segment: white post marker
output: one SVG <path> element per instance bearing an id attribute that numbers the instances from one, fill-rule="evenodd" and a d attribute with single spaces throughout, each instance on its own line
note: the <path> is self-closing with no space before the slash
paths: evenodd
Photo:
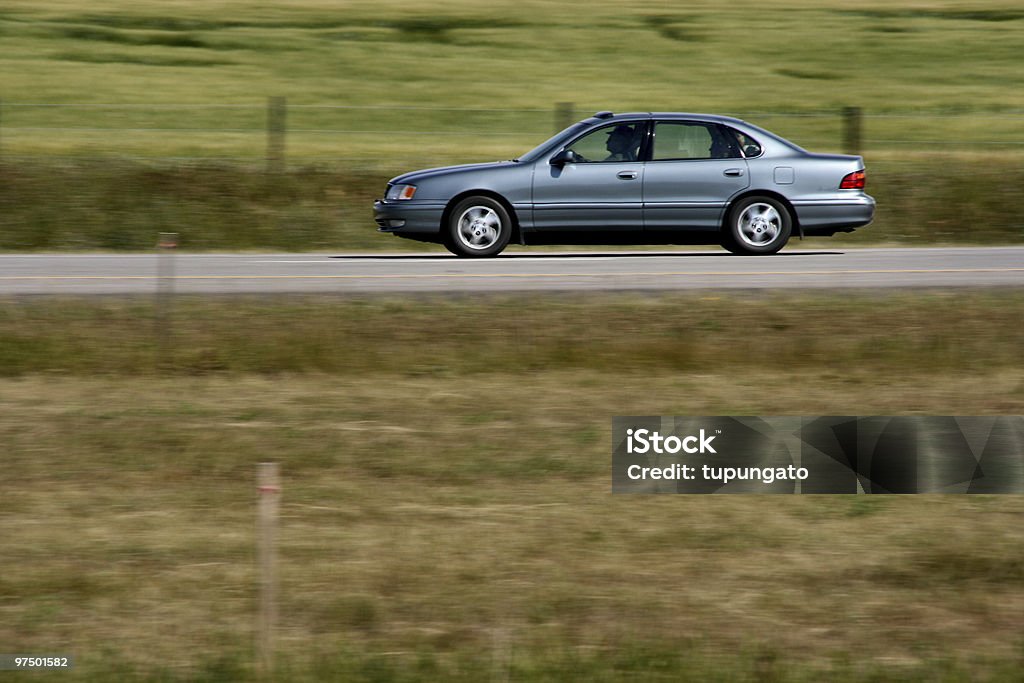
<path id="1" fill-rule="evenodd" d="M 258 470 L 258 553 L 260 568 L 260 608 L 257 632 L 257 654 L 259 670 L 265 679 L 270 679 L 273 666 L 273 636 L 277 613 L 275 565 L 276 556 L 275 547 L 280 495 L 279 468 L 278 463 L 259 463 Z"/>

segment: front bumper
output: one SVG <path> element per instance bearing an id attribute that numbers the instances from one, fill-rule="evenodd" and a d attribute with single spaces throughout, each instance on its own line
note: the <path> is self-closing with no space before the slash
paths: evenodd
<path id="1" fill-rule="evenodd" d="M 412 200 L 401 200 L 391 201 L 383 199 L 374 201 L 374 217 L 380 232 L 395 233 L 438 234 L 441 230 L 441 222 L 445 208 L 445 204 L 436 202 L 427 202 Z"/>

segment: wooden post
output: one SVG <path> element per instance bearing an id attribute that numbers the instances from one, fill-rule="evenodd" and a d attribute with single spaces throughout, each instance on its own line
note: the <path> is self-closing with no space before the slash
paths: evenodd
<path id="1" fill-rule="evenodd" d="M 171 307 L 173 298 L 175 269 L 174 255 L 178 244 L 178 233 L 160 233 L 157 246 L 157 290 L 155 323 L 156 327 L 157 349 L 156 365 L 158 369 L 172 365 L 171 340 Z"/>
<path id="2" fill-rule="evenodd" d="M 574 121 L 574 105 L 570 102 L 562 102 L 556 104 L 554 115 L 555 132 L 558 132 L 570 126 Z"/>
<path id="3" fill-rule="evenodd" d="M 259 622 L 257 630 L 257 655 L 259 672 L 264 679 L 270 679 L 273 668 L 274 631 L 277 613 L 275 565 L 276 561 L 276 536 L 280 495 L 279 468 L 278 463 L 271 462 L 258 464 L 258 490 L 259 494 L 258 515 L 258 554 L 260 569 L 260 603 Z"/>
<path id="4" fill-rule="evenodd" d="M 268 172 L 281 172 L 285 170 L 285 148 L 287 101 L 285 97 L 275 96 L 268 98 L 267 113 L 267 143 L 266 164 Z"/>
<path id="5" fill-rule="evenodd" d="M 843 136 L 844 152 L 847 154 L 858 155 L 861 153 L 862 141 L 862 108 L 854 106 L 849 106 L 843 108 L 843 127 L 844 131 Z"/>

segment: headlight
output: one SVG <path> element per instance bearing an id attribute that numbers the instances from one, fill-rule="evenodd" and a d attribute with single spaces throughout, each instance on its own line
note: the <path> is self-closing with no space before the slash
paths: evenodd
<path id="1" fill-rule="evenodd" d="M 399 184 L 390 186 L 386 195 L 386 199 L 391 200 L 407 200 L 412 199 L 415 194 L 417 188 L 413 185 L 403 185 Z"/>

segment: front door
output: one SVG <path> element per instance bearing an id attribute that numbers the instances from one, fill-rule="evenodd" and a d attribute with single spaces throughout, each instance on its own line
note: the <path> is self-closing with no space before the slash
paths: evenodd
<path id="1" fill-rule="evenodd" d="M 645 165 L 638 158 L 646 123 L 641 121 L 612 124 L 592 131 L 566 146 L 576 154 L 576 162 L 552 167 L 545 158 L 537 162 L 533 180 L 533 216 L 535 228 L 539 230 L 641 230 L 643 226 L 643 188 Z"/>

